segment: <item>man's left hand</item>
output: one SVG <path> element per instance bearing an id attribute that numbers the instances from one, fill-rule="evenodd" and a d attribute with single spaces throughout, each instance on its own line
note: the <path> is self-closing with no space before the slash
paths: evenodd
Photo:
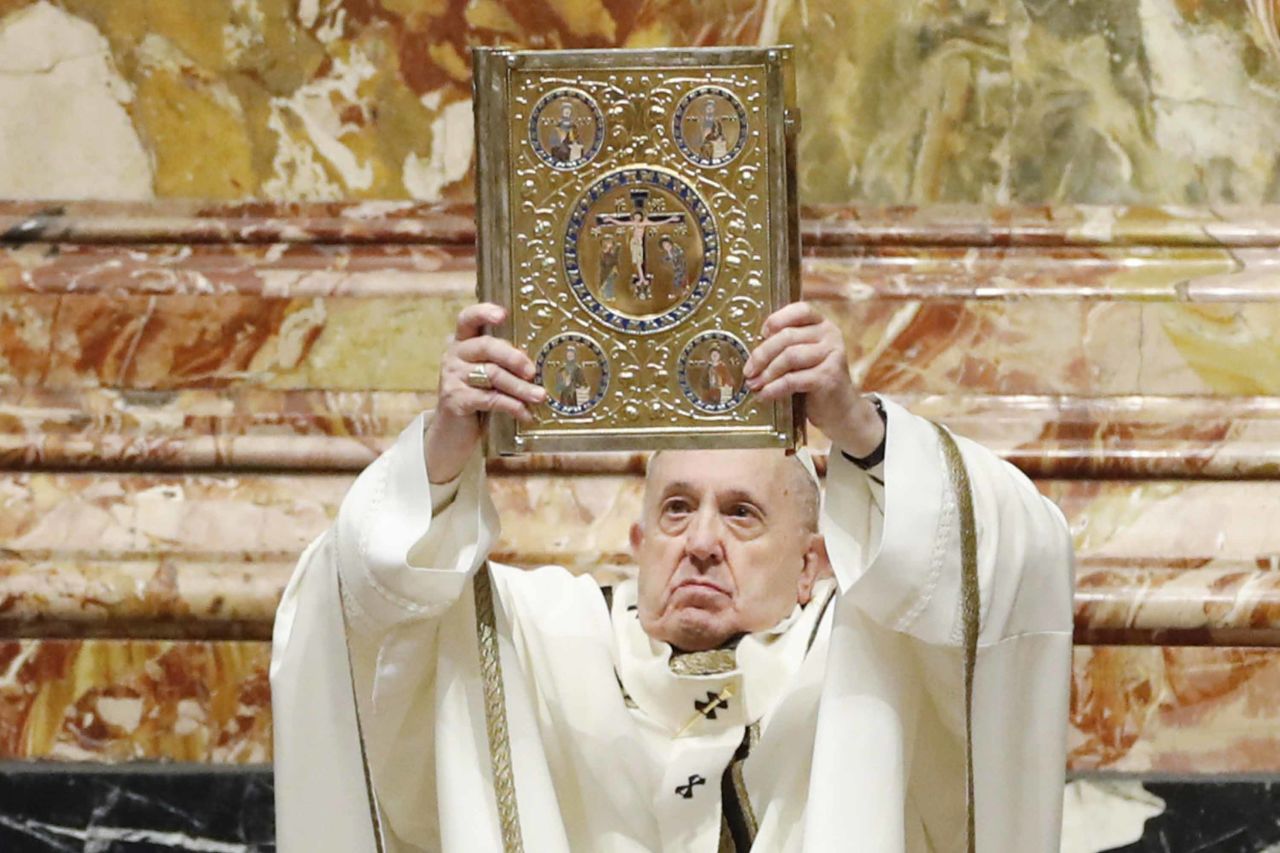
<path id="1" fill-rule="evenodd" d="M 884 425 L 874 406 L 855 386 L 849 372 L 843 335 L 837 327 L 806 302 L 798 302 L 786 306 L 769 316 L 763 326 L 764 339 L 751 355 L 743 369 L 747 387 L 762 400 L 777 400 L 792 394 L 804 394 L 807 418 L 843 450 L 859 458 L 874 453 L 884 435 Z"/>

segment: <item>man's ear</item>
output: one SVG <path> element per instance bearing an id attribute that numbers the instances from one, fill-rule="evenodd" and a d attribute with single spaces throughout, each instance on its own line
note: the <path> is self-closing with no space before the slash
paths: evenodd
<path id="1" fill-rule="evenodd" d="M 803 556 L 804 561 L 798 583 L 797 596 L 798 603 L 804 606 L 811 600 L 814 586 L 820 579 L 831 576 L 832 572 L 829 556 L 825 543 L 825 538 L 820 534 L 811 534 L 809 545 Z"/>
<path id="2" fill-rule="evenodd" d="M 629 532 L 629 540 L 632 559 L 638 561 L 638 552 L 644 540 L 644 529 L 641 523 L 636 522 L 631 525 Z"/>

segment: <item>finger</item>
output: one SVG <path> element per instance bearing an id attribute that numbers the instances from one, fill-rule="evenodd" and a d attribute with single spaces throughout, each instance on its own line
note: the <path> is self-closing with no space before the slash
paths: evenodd
<path id="1" fill-rule="evenodd" d="M 762 368 L 758 375 L 748 381 L 749 386 L 761 388 L 784 374 L 808 369 L 822 363 L 832 352 L 831 348 L 823 343 L 793 345 L 780 352 L 775 358 Z"/>
<path id="2" fill-rule="evenodd" d="M 522 420 L 529 420 L 533 417 L 523 402 L 496 389 L 478 389 L 467 386 L 456 391 L 456 397 L 461 410 L 470 413 L 487 413 L 492 412 L 505 413 Z"/>
<path id="3" fill-rule="evenodd" d="M 755 376 L 780 353 L 788 347 L 803 343 L 813 343 L 821 337 L 821 330 L 816 326 L 786 328 L 767 337 L 752 353 L 744 366 L 744 377 L 749 379 Z"/>
<path id="4" fill-rule="evenodd" d="M 458 315 L 455 332 L 455 339 L 461 341 L 476 337 L 481 334 L 486 325 L 496 325 L 502 322 L 506 316 L 506 311 L 500 306 L 490 303 L 481 303 L 464 308 Z"/>
<path id="5" fill-rule="evenodd" d="M 535 368 L 531 359 L 507 341 L 486 335 L 458 342 L 454 349 L 454 354 L 464 362 L 475 363 L 489 362 L 498 365 L 513 374 L 526 379 L 531 379 L 535 374 Z M 469 370 L 470 366 L 463 368 Z"/>
<path id="6" fill-rule="evenodd" d="M 523 380 L 495 364 L 490 363 L 485 365 L 491 383 L 495 389 L 506 395 L 531 404 L 538 404 L 544 402 L 548 396 L 546 390 L 542 387 Z"/>
<path id="7" fill-rule="evenodd" d="M 795 394 L 806 394 L 823 387 L 826 369 L 826 360 L 822 364 L 805 370 L 786 373 L 759 389 L 756 394 L 759 399 L 766 400 L 778 399 Z"/>
<path id="8" fill-rule="evenodd" d="M 486 410 L 492 412 L 503 412 L 523 421 L 531 420 L 532 416 L 527 407 L 519 400 L 496 389 L 487 392 L 487 398 L 485 402 Z"/>
<path id="9" fill-rule="evenodd" d="M 770 315 L 765 321 L 762 332 L 766 338 L 784 328 L 821 323 L 824 319 L 822 315 L 808 303 L 802 301 L 787 305 Z"/>

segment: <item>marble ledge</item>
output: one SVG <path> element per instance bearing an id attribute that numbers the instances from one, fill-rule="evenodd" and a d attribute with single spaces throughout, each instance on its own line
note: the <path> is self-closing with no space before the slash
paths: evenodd
<path id="1" fill-rule="evenodd" d="M 0 760 L 73 762 L 189 762 L 212 766 L 260 764 L 272 760 L 269 675 L 269 643 L 127 640 L 46 640 L 0 641 Z M 1077 647 L 1073 653 L 1068 738 L 1068 769 L 1071 773 L 1188 776 L 1280 773 L 1280 652 L 1270 649 L 1157 647 Z"/>
<path id="2" fill-rule="evenodd" d="M 408 201 L 211 203 L 193 200 L 165 199 L 142 202 L 73 201 L 0 201 L 0 243 L 385 243 L 474 244 L 474 206 L 466 202 L 430 203 Z M 802 243 L 811 246 L 863 245 L 1074 246 L 1131 245 L 1273 247 L 1280 244 L 1280 213 L 1275 206 L 1202 206 L 1056 205 L 999 206 L 964 204 L 935 204 L 916 206 L 834 205 L 805 205 L 801 211 Z"/>
<path id="3" fill-rule="evenodd" d="M 246 555 L 238 559 L 211 560 L 183 555 L 151 555 L 111 560 L 9 552 L 0 563 L 0 638 L 74 637 L 225 640 L 269 640 L 276 606 L 294 567 L 294 555 Z M 1079 560 L 1075 598 L 1075 631 L 1077 645 L 1230 646 L 1280 647 L 1280 554 L 1259 558 L 1256 565 L 1214 563 L 1211 567 L 1187 568 L 1181 560 Z M 570 549 L 539 551 L 499 549 L 492 554 L 496 561 L 524 566 L 567 565 L 609 581 L 632 572 L 630 556 L 626 551 L 600 551 L 589 554 Z"/>
<path id="4" fill-rule="evenodd" d="M 470 204 L 403 201 L 320 202 L 248 202 L 221 204 L 195 200 L 167 199 L 142 202 L 81 201 L 0 201 L 0 244 L 47 243 L 109 243 L 132 244 L 177 243 L 277 243 L 362 244 L 366 243 L 472 245 L 475 239 L 474 206 Z"/>
<path id="5" fill-rule="evenodd" d="M 1061 246 L 886 245 L 857 244 L 809 247 L 801 263 L 803 298 L 821 302 L 864 302 L 884 300 L 1062 300 L 1209 303 L 1278 301 L 1275 282 L 1280 276 L 1280 251 L 1277 247 Z M 39 242 L 0 248 L 0 296 L 42 295 L 95 296 L 201 297 L 210 309 L 231 297 L 256 297 L 264 300 L 351 297 L 370 302 L 401 295 L 440 300 L 475 299 L 477 282 L 473 245 L 235 243 L 210 245 L 173 242 L 142 246 Z"/>
<path id="6" fill-rule="evenodd" d="M 436 405 L 431 392 L 289 390 L 265 388 L 137 390 L 94 388 L 61 390 L 0 388 L 0 467 L 18 471 L 40 469 L 355 471 L 370 463 L 416 415 Z M 1036 478 L 1150 478 L 1273 479 L 1280 475 L 1280 397 L 1072 396 L 1025 394 L 889 394 L 918 414 L 940 422 L 988 447 Z M 490 460 L 490 469 L 497 473 L 636 474 L 644 472 L 645 453 L 602 453 L 509 457 Z M 827 441 L 815 431 L 808 441 L 823 465 Z"/>

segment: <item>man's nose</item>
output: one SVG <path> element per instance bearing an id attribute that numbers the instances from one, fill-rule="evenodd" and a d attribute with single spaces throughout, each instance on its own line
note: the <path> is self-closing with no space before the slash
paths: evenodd
<path id="1" fill-rule="evenodd" d="M 686 551 L 695 562 L 698 568 L 704 568 L 722 561 L 723 557 L 723 528 L 719 513 L 715 508 L 704 505 L 695 515 L 687 534 Z"/>

